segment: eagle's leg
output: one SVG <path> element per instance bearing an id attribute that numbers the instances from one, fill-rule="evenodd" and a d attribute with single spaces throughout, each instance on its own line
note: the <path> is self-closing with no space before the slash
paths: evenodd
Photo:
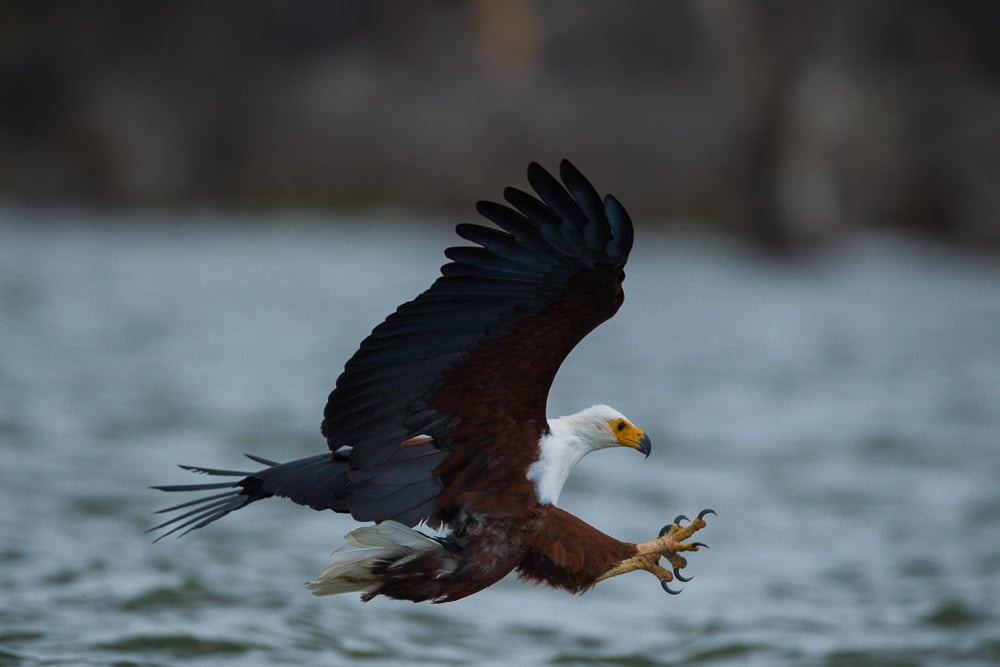
<path id="1" fill-rule="evenodd" d="M 687 566 L 687 561 L 680 552 L 699 551 L 701 547 L 708 548 L 705 544 L 698 542 L 684 542 L 707 525 L 703 518 L 709 514 L 715 514 L 714 510 L 706 509 L 699 513 L 695 519 L 684 526 L 680 523 L 688 518 L 682 515 L 677 517 L 672 523 L 662 528 L 658 537 L 654 540 L 636 545 L 636 555 L 620 562 L 598 577 L 599 581 L 640 569 L 652 573 L 660 582 L 665 591 L 672 594 L 679 593 L 668 586 L 675 579 L 682 581 L 691 581 L 680 574 L 680 570 Z M 661 555 L 672 565 L 672 572 L 659 564 Z"/>

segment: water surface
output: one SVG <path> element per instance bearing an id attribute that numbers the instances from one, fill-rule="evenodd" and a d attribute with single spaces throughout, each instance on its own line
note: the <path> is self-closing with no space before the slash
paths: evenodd
<path id="1" fill-rule="evenodd" d="M 242 451 L 283 460 L 323 451 L 319 422 L 326 395 L 358 341 L 393 308 L 431 283 L 453 237 L 448 229 L 396 224 L 305 222 L 276 225 L 204 219 L 177 229 L 144 223 L 27 225 L 22 214 L 8 212 L 0 231 L 0 665 L 508 665 L 990 665 L 1000 661 L 1000 271 L 975 257 L 893 241 L 857 240 L 816 261 L 777 265 L 721 242 L 660 237 L 639 225 L 623 310 L 576 349 L 554 386 L 549 414 L 563 414 L 600 401 L 616 406 L 649 431 L 655 447 L 649 460 L 625 451 L 602 451 L 583 461 L 560 499 L 566 508 L 622 540 L 645 541 L 675 515 L 713 506 L 720 514 L 701 537 L 712 549 L 693 556 L 682 596 L 668 597 L 646 573 L 630 573 L 577 597 L 508 579 L 481 594 L 447 606 L 311 596 L 301 584 L 318 573 L 353 521 L 278 501 L 263 502 L 181 540 L 150 541 L 151 512 L 171 500 L 148 485 L 192 481 L 175 463 L 237 468 Z"/>

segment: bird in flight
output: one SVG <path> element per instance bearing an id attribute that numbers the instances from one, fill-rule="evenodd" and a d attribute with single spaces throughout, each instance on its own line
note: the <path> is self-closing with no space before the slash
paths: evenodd
<path id="1" fill-rule="evenodd" d="M 167 492 L 218 491 L 159 511 L 173 516 L 152 529 L 185 535 L 255 501 L 277 496 L 314 509 L 348 513 L 359 522 L 375 522 L 350 532 L 317 579 L 306 583 L 317 596 L 359 591 L 366 602 L 378 595 L 413 601 L 450 602 L 477 592 L 515 571 L 521 579 L 579 593 L 608 578 L 639 569 L 654 574 L 668 593 L 672 580 L 689 581 L 680 572 L 687 564 L 684 555 L 705 545 L 686 541 L 705 526 L 706 509 L 693 520 L 680 515 L 651 541 L 635 544 L 613 538 L 557 506 L 560 491 L 572 470 L 588 452 L 622 446 L 648 456 L 652 445 L 644 431 L 611 406 L 595 405 L 568 416 L 546 419 L 546 399 L 561 362 L 584 336 L 616 313 L 623 301 L 624 267 L 633 243 L 633 225 L 624 207 L 611 194 L 603 198 L 568 160 L 560 163 L 560 181 L 534 162 L 526 173 L 534 195 L 512 187 L 503 191 L 507 205 L 479 201 L 477 211 L 497 227 L 458 224 L 457 234 L 474 245 L 446 249 L 447 263 L 431 287 L 387 317 L 361 344 L 340 375 L 326 405 L 321 429 L 330 451 L 284 463 L 247 455 L 262 468 L 253 473 L 182 465 L 189 471 L 230 478 L 221 482 L 153 487 Z M 420 524 L 436 532 L 432 535 L 416 529 Z"/>

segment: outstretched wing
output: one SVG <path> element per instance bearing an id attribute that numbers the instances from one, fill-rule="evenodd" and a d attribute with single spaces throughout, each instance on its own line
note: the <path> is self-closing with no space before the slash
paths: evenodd
<path id="1" fill-rule="evenodd" d="M 325 408 L 322 430 L 332 451 L 347 453 L 355 476 L 369 480 L 366 491 L 352 497 L 351 510 L 356 518 L 383 519 L 430 500 L 413 496 L 390 479 L 379 479 L 379 470 L 409 439 L 425 435 L 450 454 L 435 472 L 445 488 L 458 476 L 480 473 L 469 466 L 492 469 L 505 458 L 512 461 L 536 456 L 531 450 L 547 427 L 545 412 L 547 395 L 557 369 L 571 349 L 588 333 L 615 313 L 623 301 L 624 266 L 633 242 L 632 224 L 622 205 L 610 195 L 602 199 L 576 168 L 564 160 L 559 167 L 563 185 L 535 162 L 528 167 L 528 180 L 538 197 L 510 187 L 503 194 L 510 207 L 481 201 L 476 209 L 500 229 L 468 224 L 458 225 L 457 233 L 478 246 L 448 248 L 441 277 L 425 292 L 397 309 L 365 339 L 339 378 Z"/>

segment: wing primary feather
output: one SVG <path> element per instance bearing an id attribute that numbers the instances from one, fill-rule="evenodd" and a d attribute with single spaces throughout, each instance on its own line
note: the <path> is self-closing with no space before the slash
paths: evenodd
<path id="1" fill-rule="evenodd" d="M 560 176 L 569 191 L 588 220 L 595 221 L 603 221 L 605 215 L 601 199 L 595 189 L 586 177 L 568 160 L 562 160 L 560 164 Z"/>
<path id="2" fill-rule="evenodd" d="M 273 461 L 259 456 L 247 453 L 244 453 L 244 457 L 245 457 L 253 461 L 269 467 L 274 467 L 280 465 L 280 462 Z"/>
<path id="3" fill-rule="evenodd" d="M 149 487 L 156 490 L 171 492 L 178 492 L 201 491 L 226 488 L 235 488 L 240 482 L 227 481 L 227 482 L 200 484 L 172 485 L 162 485 Z M 177 507 L 157 510 L 157 513 L 169 511 Z"/>
<path id="4" fill-rule="evenodd" d="M 191 516 L 207 510 L 227 505 L 233 504 L 234 501 L 239 500 L 239 494 L 235 493 L 231 493 L 198 499 L 198 503 L 189 503 L 177 506 L 175 509 L 191 506 L 194 508 L 189 511 L 173 517 L 148 530 L 154 531 L 182 520 Z"/>
<path id="5" fill-rule="evenodd" d="M 505 189 L 504 194 L 505 199 L 530 220 L 535 223 L 543 240 L 555 250 L 557 254 L 572 257 L 579 257 L 581 253 L 581 248 L 566 239 L 561 230 L 562 221 L 566 218 L 557 210 L 546 205 L 549 203 L 541 201 L 530 194 L 516 188 L 509 187 Z M 545 172 L 554 189 L 562 191 L 563 195 L 567 196 L 561 185 Z M 582 213 L 576 212 L 582 219 Z"/>
<path id="6" fill-rule="evenodd" d="M 532 221 L 520 212 L 504 205 L 489 201 L 481 201 L 477 203 L 477 210 L 481 215 L 512 235 L 518 243 L 538 252 L 548 255 L 552 253 L 552 248 L 537 235 L 538 223 Z"/>
<path id="7" fill-rule="evenodd" d="M 528 179 L 529 183 L 542 199 L 557 215 L 562 220 L 571 220 L 577 222 L 581 227 L 585 219 L 580 207 L 562 185 L 547 171 L 533 161 L 528 167 Z"/>
<path id="8" fill-rule="evenodd" d="M 607 251 L 610 256 L 618 258 L 624 263 L 628 256 L 633 244 L 633 226 L 629 214 L 617 199 L 611 195 L 607 195 L 604 200 L 604 210 L 612 232 L 612 237 L 607 246 Z"/>
<path id="9" fill-rule="evenodd" d="M 180 468 L 188 471 L 193 472 L 216 476 L 234 476 L 243 477 L 252 474 L 252 473 L 245 471 L 239 471 L 219 469 L 185 465 L 179 465 Z"/>
<path id="10" fill-rule="evenodd" d="M 549 257 L 524 246 L 508 233 L 479 225 L 464 223 L 456 227 L 457 233 L 463 238 L 486 248 L 494 254 L 502 258 L 518 263 L 535 265 L 540 264 L 547 265 L 552 261 Z"/>
<path id="11" fill-rule="evenodd" d="M 155 515 L 174 511 L 195 505 L 213 501 L 223 498 L 239 495 L 237 491 L 228 492 L 199 498 L 155 511 Z M 213 488 L 236 488 L 239 482 L 233 482 L 220 485 L 213 484 L 209 485 L 185 485 L 157 486 L 152 488 L 163 491 L 174 492 L 209 490 Z"/>
<path id="12" fill-rule="evenodd" d="M 533 236 L 537 225 L 520 212 L 502 204 L 487 200 L 477 201 L 476 208 L 478 213 L 495 224 L 502 229 L 516 236 Z"/>
<path id="13" fill-rule="evenodd" d="M 604 250 L 609 238 L 609 231 L 603 204 L 600 197 L 589 181 L 567 160 L 563 160 L 560 165 L 560 175 L 564 183 L 586 218 L 586 223 L 582 229 L 586 247 L 592 249 Z"/>
<path id="14" fill-rule="evenodd" d="M 175 532 L 184 530 L 178 534 L 178 538 L 188 534 L 192 531 L 203 527 L 219 519 L 232 511 L 232 509 L 223 507 L 213 511 L 209 510 L 185 523 L 180 525 L 157 538 L 153 543 Z"/>
<path id="15" fill-rule="evenodd" d="M 559 225 L 560 219 L 558 215 L 541 201 L 529 193 L 514 187 L 509 187 L 504 189 L 504 199 L 525 217 L 526 221 L 536 228 L 547 226 Z"/>
<path id="16" fill-rule="evenodd" d="M 223 498 L 215 502 L 206 502 L 192 510 L 170 519 L 151 528 L 147 532 L 155 531 L 179 522 L 183 522 L 158 537 L 154 542 L 159 540 L 200 521 L 207 516 L 216 514 L 220 517 L 242 506 L 239 495 L 229 494 L 230 498 Z M 202 527 L 212 521 L 206 521 L 188 529 L 181 536 L 197 528 Z"/>
<path id="17" fill-rule="evenodd" d="M 534 281 L 539 281 L 548 265 L 536 261 L 529 265 L 512 262 L 486 248 L 470 246 L 455 246 L 447 249 L 444 254 L 450 259 L 456 262 L 482 268 L 492 269 L 505 275 L 522 276 Z"/>
<path id="18" fill-rule="evenodd" d="M 538 285 L 538 276 L 533 274 L 513 274 L 492 268 L 458 263 L 449 263 L 441 267 L 442 277 L 457 281 L 462 280 L 462 287 L 467 288 L 469 292 L 473 292 L 475 284 L 467 281 L 486 280 L 510 285 L 512 290 L 519 288 L 532 288 Z M 458 289 L 458 283 L 443 283 L 451 289 Z"/>

